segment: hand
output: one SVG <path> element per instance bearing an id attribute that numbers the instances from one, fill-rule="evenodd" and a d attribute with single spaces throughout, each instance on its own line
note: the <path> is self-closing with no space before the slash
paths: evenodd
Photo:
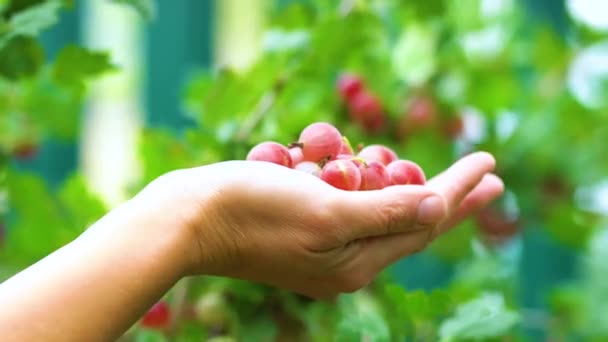
<path id="1" fill-rule="evenodd" d="M 502 180 L 491 174 L 495 166 L 495 160 L 490 154 L 480 152 L 464 157 L 447 170 L 432 179 L 424 186 L 395 186 L 375 191 L 346 192 L 332 187 L 314 176 L 273 164 L 260 162 L 232 161 L 172 172 L 154 182 L 137 197 L 164 202 L 151 207 L 163 208 L 167 213 L 177 212 L 176 222 L 190 232 L 191 247 L 190 274 L 204 274 L 234 277 L 272 285 L 317 298 L 332 296 L 338 293 L 355 291 L 369 284 L 377 274 L 395 261 L 424 249 L 431 241 L 501 194 L 503 190 Z"/>

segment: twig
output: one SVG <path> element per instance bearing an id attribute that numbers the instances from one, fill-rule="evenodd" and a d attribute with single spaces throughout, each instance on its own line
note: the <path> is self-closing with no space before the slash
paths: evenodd
<path id="1" fill-rule="evenodd" d="M 274 103 L 276 97 L 276 93 L 273 89 L 263 95 L 257 105 L 255 110 L 252 114 L 237 133 L 234 139 L 238 142 L 242 142 L 247 140 L 257 126 L 268 112 Z"/>
<path id="2" fill-rule="evenodd" d="M 282 77 L 277 80 L 272 88 L 263 95 L 258 102 L 254 110 L 247 120 L 241 127 L 239 131 L 235 135 L 235 140 L 238 142 L 243 142 L 248 139 L 251 134 L 263 119 L 267 115 L 274 104 L 277 96 L 285 87 L 286 78 Z"/>

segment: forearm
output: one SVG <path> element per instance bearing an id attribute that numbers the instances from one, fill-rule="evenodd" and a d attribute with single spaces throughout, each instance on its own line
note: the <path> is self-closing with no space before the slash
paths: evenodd
<path id="1" fill-rule="evenodd" d="M 178 229 L 156 217 L 151 217 L 140 206 L 130 203 L 106 216 L 77 239 L 4 283 L 0 287 L 0 331 L 4 341 L 113 341 L 126 330 L 157 300 L 178 280 L 185 274 L 187 256 L 183 229 Z"/>

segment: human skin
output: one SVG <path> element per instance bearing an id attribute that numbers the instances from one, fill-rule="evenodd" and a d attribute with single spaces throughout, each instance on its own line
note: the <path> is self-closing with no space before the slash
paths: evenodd
<path id="1" fill-rule="evenodd" d="M 211 275 L 238 278 L 266 284 L 316 298 L 324 298 L 355 291 L 369 284 L 377 274 L 397 260 L 422 250 L 434 239 L 500 195 L 503 190 L 502 181 L 491 173 L 495 166 L 495 159 L 487 153 L 474 153 L 463 158 L 423 186 L 404 185 L 371 191 L 341 191 L 308 174 L 265 162 L 233 161 L 171 172 L 152 182 L 135 197 L 110 212 L 75 240 L 0 285 L 0 330 L 3 341 L 115 341 L 179 280 L 185 277 Z"/>

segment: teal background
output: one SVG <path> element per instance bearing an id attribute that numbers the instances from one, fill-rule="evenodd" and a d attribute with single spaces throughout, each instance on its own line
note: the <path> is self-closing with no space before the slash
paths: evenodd
<path id="1" fill-rule="evenodd" d="M 180 97 L 184 85 L 191 71 L 209 66 L 212 59 L 213 11 L 213 0 L 182 0 L 178 1 L 157 1 L 158 17 L 144 28 L 146 65 L 145 74 L 144 103 L 146 115 L 145 125 L 169 127 L 175 130 L 181 130 L 191 124 L 183 114 Z M 526 289 L 520 295 L 522 305 L 527 308 L 541 308 L 545 299 L 543 295 L 550 286 L 573 278 L 577 259 L 575 252 L 552 241 L 547 235 L 541 233 L 543 223 L 532 223 L 534 229 L 526 229 L 522 240 L 523 250 L 518 267 L 521 271 L 520 289 Z M 78 165 L 78 146 L 73 143 L 46 141 L 42 146 L 39 155 L 33 160 L 19 163 L 17 167 L 38 171 L 53 187 L 62 182 Z M 395 265 L 394 272 L 399 281 L 411 289 L 421 288 L 430 289 L 447 284 L 453 272 L 453 266 L 427 254 L 411 256 Z M 73 11 L 62 14 L 61 23 L 43 35 L 43 40 L 49 58 L 53 57 L 61 46 L 73 42 L 80 42 L 79 27 L 84 24 L 80 14 L 82 5 L 77 3 Z M 528 10 L 530 20 L 542 22 L 547 21 L 560 33 L 565 34 L 568 30 L 568 20 L 563 1 L 545 0 L 520 0 Z M 555 266 L 551 268 L 546 267 L 547 263 Z"/>

